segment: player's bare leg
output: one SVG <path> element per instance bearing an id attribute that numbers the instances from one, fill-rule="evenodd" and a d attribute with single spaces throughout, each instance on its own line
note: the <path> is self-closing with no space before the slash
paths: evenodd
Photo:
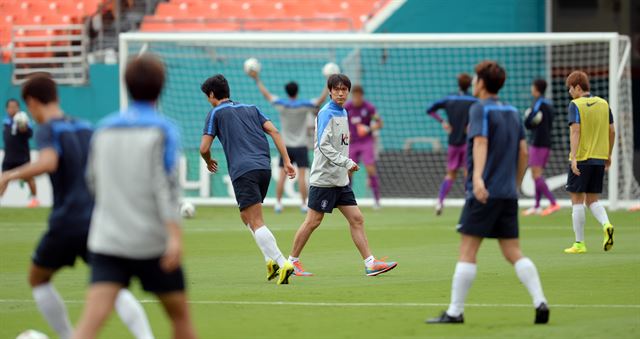
<path id="1" fill-rule="evenodd" d="M 280 172 L 277 183 L 276 190 L 276 202 L 274 207 L 274 211 L 277 213 L 281 213 L 283 208 L 281 201 L 283 196 L 286 177 L 287 176 L 284 170 L 284 168 L 280 168 Z"/>
<path id="2" fill-rule="evenodd" d="M 98 332 L 113 310 L 116 298 L 120 290 L 124 286 L 114 283 L 97 283 L 90 286 L 88 291 L 84 310 L 73 336 L 76 339 L 92 339 L 96 337 Z"/>
<path id="3" fill-rule="evenodd" d="M 316 211 L 312 209 L 308 209 L 305 219 L 295 234 L 291 253 L 288 259 L 293 265 L 295 269 L 294 274 L 297 276 L 312 276 L 313 273 L 306 271 L 299 259 L 299 256 L 314 230 L 317 229 L 323 220 L 324 213 Z"/>
<path id="4" fill-rule="evenodd" d="M 533 262 L 528 258 L 523 256 L 519 244 L 519 240 L 517 239 L 499 239 L 500 248 L 504 256 L 514 267 L 517 275 L 521 282 L 527 289 L 532 299 L 534 307 L 536 310 L 534 323 L 539 324 L 544 324 L 548 322 L 549 312 L 546 299 L 543 292 L 538 272 Z"/>
<path id="5" fill-rule="evenodd" d="M 299 189 L 302 201 L 301 204 L 301 212 L 306 213 L 308 209 L 307 205 L 308 191 L 308 187 L 306 177 L 306 168 L 298 168 L 297 174 L 298 182 Z"/>
<path id="6" fill-rule="evenodd" d="M 39 206 L 39 202 L 37 198 L 37 190 L 34 177 L 27 180 L 27 183 L 29 187 L 31 196 L 29 202 L 28 207 L 32 208 L 37 207 Z"/>
<path id="7" fill-rule="evenodd" d="M 456 179 L 457 175 L 457 170 L 448 169 L 440 188 L 439 193 L 438 201 L 436 205 L 436 215 L 441 215 L 443 210 L 444 204 L 443 205 L 444 200 L 450 191 Z"/>
<path id="8" fill-rule="evenodd" d="M 185 292 L 179 291 L 181 292 L 175 292 L 159 294 L 158 297 L 172 323 L 173 331 L 173 338 L 178 339 L 193 339 L 197 337 L 191 320 L 189 309 Z"/>
<path id="9" fill-rule="evenodd" d="M 366 172 L 369 179 L 369 185 L 372 191 L 374 199 L 374 209 L 380 209 L 380 195 L 379 180 L 377 172 L 376 164 L 371 164 L 369 165 L 365 165 Z"/>

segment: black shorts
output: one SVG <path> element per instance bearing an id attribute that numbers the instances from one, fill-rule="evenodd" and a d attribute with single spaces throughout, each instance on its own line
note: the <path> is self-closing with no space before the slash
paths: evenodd
<path id="1" fill-rule="evenodd" d="M 30 162 L 30 159 L 26 159 L 25 161 L 21 161 L 15 162 L 14 161 L 10 162 L 2 162 L 2 172 L 5 172 L 13 169 L 23 165 Z"/>
<path id="2" fill-rule="evenodd" d="M 565 187 L 566 191 L 574 193 L 602 193 L 603 187 L 603 182 L 605 170 L 605 165 L 583 164 L 578 164 L 577 166 L 580 172 L 580 176 L 576 176 L 569 167 L 567 183 Z"/>
<path id="3" fill-rule="evenodd" d="M 485 238 L 494 238 L 505 239 L 518 238 L 519 234 L 518 219 L 518 203 L 517 199 L 488 199 L 487 203 L 483 204 L 474 198 L 466 200 L 457 228 L 460 233 L 473 236 L 477 236 Z"/>
<path id="4" fill-rule="evenodd" d="M 158 294 L 185 290 L 185 285 L 183 272 L 181 267 L 171 272 L 165 272 L 160 266 L 160 258 L 146 259 L 132 259 L 94 253 L 90 253 L 91 273 L 91 283 L 110 282 L 120 284 L 128 288 L 132 277 L 137 277 L 140 281 L 144 290 L 150 292 Z"/>
<path id="5" fill-rule="evenodd" d="M 262 203 L 266 197 L 271 178 L 271 170 L 253 170 L 242 175 L 233 181 L 232 184 L 239 209 L 242 210 L 257 203 Z"/>
<path id="6" fill-rule="evenodd" d="M 353 206 L 357 205 L 355 196 L 350 186 L 338 187 L 317 187 L 311 186 L 309 192 L 308 203 L 308 207 L 318 212 L 327 213 L 332 213 L 333 209 L 339 206 Z"/>
<path id="7" fill-rule="evenodd" d="M 73 234 L 66 234 L 55 230 L 53 231 L 50 229 L 43 235 L 32 256 L 33 263 L 44 268 L 57 269 L 66 266 L 74 266 L 77 257 L 81 258 L 87 263 L 87 250 L 88 228 L 87 226 L 86 231 Z"/>
<path id="8" fill-rule="evenodd" d="M 309 168 L 308 148 L 304 146 L 300 147 L 286 147 L 287 151 L 292 163 L 297 165 L 298 168 Z M 283 168 L 283 160 L 280 156 L 279 162 L 279 166 Z"/>

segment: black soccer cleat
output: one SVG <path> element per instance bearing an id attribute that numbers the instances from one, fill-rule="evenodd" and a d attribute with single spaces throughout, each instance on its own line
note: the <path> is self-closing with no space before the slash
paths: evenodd
<path id="1" fill-rule="evenodd" d="M 535 320 L 534 324 L 547 324 L 549 320 L 549 314 L 550 312 L 548 307 L 546 303 L 542 303 L 536 308 L 535 313 Z"/>
<path id="2" fill-rule="evenodd" d="M 429 319 L 426 320 L 425 323 L 430 324 L 460 324 L 464 323 L 464 319 L 463 314 L 458 315 L 460 316 L 454 317 L 448 315 L 446 311 L 443 311 L 441 315 L 438 317 L 433 318 Z"/>

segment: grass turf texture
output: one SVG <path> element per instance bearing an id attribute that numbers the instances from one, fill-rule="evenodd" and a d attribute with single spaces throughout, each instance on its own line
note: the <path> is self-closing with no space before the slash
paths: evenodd
<path id="1" fill-rule="evenodd" d="M 365 277 L 362 261 L 351 240 L 347 226 L 341 214 L 327 215 L 323 224 L 311 238 L 302 256 L 305 267 L 317 275 L 313 277 L 292 277 L 290 286 L 280 286 L 266 281 L 262 257 L 251 236 L 242 225 L 236 208 L 198 207 L 196 219 L 187 220 L 184 227 L 185 261 L 192 315 L 200 338 L 303 337 L 520 337 L 543 338 L 591 337 L 640 338 L 640 215 L 622 211 L 609 214 L 616 228 L 614 249 L 606 254 L 601 248 L 602 233 L 594 218 L 587 214 L 586 239 L 588 254 L 568 255 L 562 251 L 573 242 L 570 211 L 566 208 L 551 216 L 521 218 L 521 243 L 524 253 L 536 263 L 552 310 L 550 325 L 533 326 L 534 312 L 527 292 L 519 282 L 512 267 L 501 256 L 496 241 L 487 239 L 480 250 L 477 278 L 469 294 L 464 326 L 424 325 L 424 319 L 439 314 L 449 301 L 451 278 L 456 260 L 459 237 L 454 229 L 460 210 L 455 208 L 446 209 L 442 217 L 436 218 L 431 208 L 386 208 L 380 211 L 363 210 L 370 245 L 377 257 L 388 255 L 399 262 L 398 268 L 380 277 Z M 0 338 L 11 338 L 29 327 L 55 336 L 35 307 L 26 278 L 30 255 L 46 223 L 47 209 L 28 210 L 1 208 L 0 216 Z M 64 269 L 53 281 L 65 300 L 73 323 L 79 319 L 89 271 L 83 263 L 77 263 L 75 269 Z M 303 217 L 297 208 L 290 208 L 275 216 L 270 208 L 265 208 L 265 218 L 286 256 L 289 251 L 293 236 Z M 140 290 L 138 282 L 134 282 L 131 289 L 142 300 L 157 338 L 169 338 L 169 324 L 153 296 Z M 114 313 L 101 334 L 100 338 L 126 338 L 131 336 Z"/>

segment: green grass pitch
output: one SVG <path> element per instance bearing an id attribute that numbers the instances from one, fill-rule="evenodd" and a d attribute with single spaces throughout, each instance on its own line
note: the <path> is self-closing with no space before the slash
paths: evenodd
<path id="1" fill-rule="evenodd" d="M 262 256 L 248 231 L 241 224 L 237 210 L 230 207 L 199 207 L 196 218 L 184 222 L 185 264 L 192 315 L 200 338 L 258 338 L 267 337 L 290 338 L 476 337 L 497 338 L 640 338 L 640 214 L 622 211 L 609 214 L 616 229 L 613 252 L 604 253 L 601 248 L 602 234 L 594 218 L 587 214 L 586 241 L 589 252 L 583 255 L 566 255 L 561 251 L 573 241 L 570 212 L 567 208 L 552 216 L 521 218 L 521 243 L 524 253 L 536 263 L 551 307 L 550 325 L 533 326 L 534 312 L 525 288 L 520 284 L 513 269 L 501 256 L 496 241 L 487 239 L 480 251 L 477 278 L 469 294 L 464 326 L 424 325 L 424 319 L 438 314 L 448 304 L 451 278 L 457 255 L 458 237 L 455 228 L 460 209 L 448 208 L 442 217 L 436 218 L 431 208 L 386 208 L 380 211 L 363 210 L 370 244 L 376 257 L 388 256 L 400 265 L 390 273 L 377 277 L 366 277 L 361 259 L 351 241 L 347 225 L 340 214 L 327 215 L 323 224 L 312 237 L 302 256 L 306 268 L 317 276 L 307 278 L 293 277 L 289 286 L 266 282 Z M 55 337 L 36 309 L 26 278 L 30 255 L 46 224 L 47 209 L 32 210 L 1 208 L 0 213 L 0 338 L 12 338 L 25 329 L 36 329 Z M 66 269 L 53 280 L 67 304 L 72 321 L 76 322 L 81 311 L 88 271 L 84 263 L 77 263 L 75 269 Z M 295 207 L 278 216 L 266 207 L 265 218 L 286 256 L 290 248 L 293 236 L 304 216 Z M 142 300 L 157 338 L 169 338 L 169 325 L 159 305 L 134 282 L 133 291 Z M 101 334 L 101 338 L 126 338 L 131 336 L 114 314 Z"/>

